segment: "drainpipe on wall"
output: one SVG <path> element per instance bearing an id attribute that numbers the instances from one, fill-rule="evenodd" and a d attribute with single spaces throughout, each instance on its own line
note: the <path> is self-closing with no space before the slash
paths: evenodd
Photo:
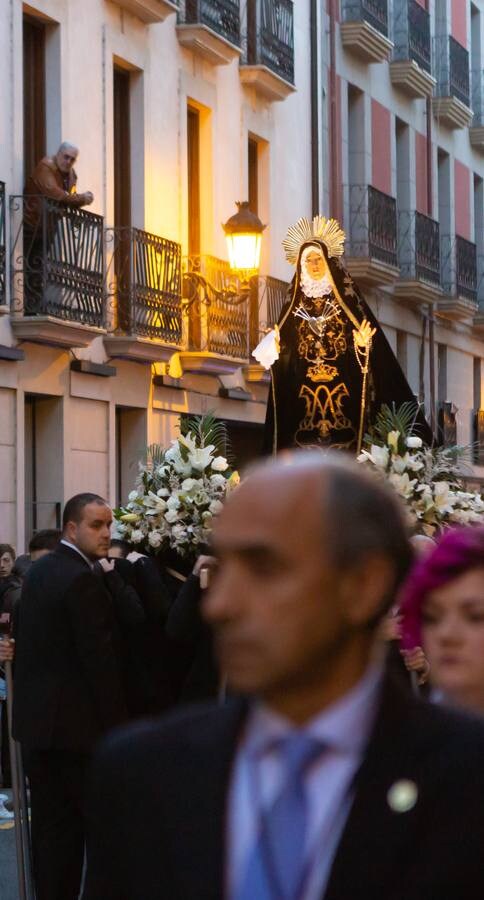
<path id="1" fill-rule="evenodd" d="M 311 194 L 312 216 L 316 215 L 320 212 L 319 157 L 320 150 L 319 129 L 319 99 L 318 58 L 318 43 L 319 39 L 318 24 L 318 0 L 311 0 L 310 9 L 310 80 L 311 102 Z"/>
<path id="2" fill-rule="evenodd" d="M 433 306 L 430 302 L 428 306 L 429 340 L 429 381 L 430 403 L 430 424 L 433 434 L 436 435 L 436 415 L 435 392 L 435 350 L 434 317 Z M 433 188 L 432 165 L 433 161 L 432 144 L 432 105 L 431 98 L 428 97 L 426 103 L 426 140 L 427 184 L 427 212 L 429 216 L 433 218 Z M 425 8 L 429 13 L 429 0 L 425 0 Z"/>
<path id="3" fill-rule="evenodd" d="M 336 32 L 337 0 L 328 0 L 329 30 L 329 82 L 330 116 L 329 130 L 330 138 L 330 176 L 331 180 L 330 191 L 330 215 L 339 218 L 339 155 L 337 121 L 336 63 Z"/>

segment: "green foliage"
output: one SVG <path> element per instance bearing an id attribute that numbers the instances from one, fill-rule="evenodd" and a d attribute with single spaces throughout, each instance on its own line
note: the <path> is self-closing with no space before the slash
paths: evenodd
<path id="1" fill-rule="evenodd" d="M 205 447 L 212 443 L 215 447 L 217 454 L 227 456 L 230 448 L 230 443 L 226 424 L 222 421 L 217 419 L 212 410 L 202 415 L 186 416 L 181 417 L 180 427 L 180 431 L 183 436 L 192 433 L 201 447 Z"/>
<path id="2" fill-rule="evenodd" d="M 403 454 L 405 451 L 405 440 L 413 431 L 418 412 L 418 404 L 413 401 L 406 401 L 397 408 L 393 402 L 392 407 L 385 404 L 382 405 L 377 415 L 369 435 L 364 439 L 371 443 L 381 444 L 386 446 L 389 432 L 394 431 L 398 431 L 400 435 L 399 442 L 399 453 Z"/>

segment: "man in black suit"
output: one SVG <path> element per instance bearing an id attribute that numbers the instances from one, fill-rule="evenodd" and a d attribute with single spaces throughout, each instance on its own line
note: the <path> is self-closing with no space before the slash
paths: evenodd
<path id="1" fill-rule="evenodd" d="M 278 460 L 252 474 L 229 500 L 215 528 L 215 549 L 220 566 L 205 604 L 205 615 L 214 627 L 218 659 L 232 689 L 247 697 L 220 708 L 200 707 L 110 738 L 98 754 L 93 771 L 88 842 L 88 878 L 84 900 L 397 900 L 473 900 L 484 896 L 484 724 L 420 702 L 388 679 L 377 629 L 411 563 L 411 553 L 398 500 L 385 486 L 346 459 L 305 452 Z"/>
<path id="2" fill-rule="evenodd" d="M 104 733 L 127 719 L 121 684 L 116 644 L 117 630 L 111 597 L 104 584 L 102 572 L 92 571 L 95 561 L 106 556 L 109 548 L 112 513 L 105 501 L 95 493 L 78 494 L 66 503 L 63 518 L 63 537 L 57 549 L 33 564 L 26 577 L 15 623 L 15 682 L 13 716 L 14 737 L 21 743 L 30 784 L 34 874 L 37 900 L 77 900 L 80 889 L 85 846 L 84 801 L 85 773 L 94 743 Z"/>

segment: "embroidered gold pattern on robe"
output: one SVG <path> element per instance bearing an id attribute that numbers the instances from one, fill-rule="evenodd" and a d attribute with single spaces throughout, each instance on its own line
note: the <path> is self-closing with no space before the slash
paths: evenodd
<path id="1" fill-rule="evenodd" d="M 305 403 L 306 410 L 304 418 L 300 421 L 295 437 L 295 443 L 300 446 L 328 444 L 331 431 L 351 430 L 352 438 L 341 443 L 340 447 L 351 446 L 356 433 L 349 418 L 345 416 L 342 407 L 345 398 L 349 396 L 348 386 L 341 381 L 333 386 L 329 384 L 338 377 L 338 367 L 330 364 L 347 351 L 348 347 L 346 318 L 333 293 L 328 297 L 305 299 L 294 314 L 297 319 L 298 340 L 297 344 L 299 356 L 308 362 L 307 379 L 318 386 L 313 389 L 307 384 L 302 385 L 299 396 Z"/>

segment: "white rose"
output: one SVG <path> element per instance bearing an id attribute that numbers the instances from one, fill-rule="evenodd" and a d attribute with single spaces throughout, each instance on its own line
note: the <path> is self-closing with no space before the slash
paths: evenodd
<path id="1" fill-rule="evenodd" d="M 182 540 L 186 538 L 186 531 L 183 525 L 177 523 L 172 529 L 172 536 L 177 540 Z"/>
<path id="2" fill-rule="evenodd" d="M 215 458 L 214 458 L 211 464 L 211 468 L 216 472 L 224 472 L 228 467 L 228 462 L 224 457 L 220 456 Z"/>
<path id="3" fill-rule="evenodd" d="M 217 488 L 224 487 L 226 483 L 226 479 L 223 475 L 219 474 L 215 474 L 210 477 L 210 483 L 212 487 Z"/>
<path id="4" fill-rule="evenodd" d="M 169 496 L 170 491 L 166 488 L 159 488 L 157 492 L 157 496 L 161 498 L 165 498 Z"/>
<path id="5" fill-rule="evenodd" d="M 138 529 L 136 529 L 131 532 L 130 539 L 131 542 L 136 544 L 142 542 L 144 538 L 143 532 Z"/>
<path id="6" fill-rule="evenodd" d="M 163 539 L 161 534 L 157 531 L 151 531 L 148 536 L 148 541 L 151 547 L 156 548 L 160 547 L 162 543 Z"/>
<path id="7" fill-rule="evenodd" d="M 223 509 L 223 505 L 221 501 L 217 500 L 212 500 L 210 504 L 209 505 L 209 511 L 213 514 L 211 515 L 216 515 L 220 513 Z"/>
<path id="8" fill-rule="evenodd" d="M 178 518 L 178 513 L 176 509 L 168 509 L 164 516 L 166 522 L 170 524 L 177 522 Z"/>
<path id="9" fill-rule="evenodd" d="M 199 479 L 187 478 L 182 482 L 181 487 L 182 491 L 189 492 L 196 488 L 199 488 L 203 483 Z"/>
<path id="10" fill-rule="evenodd" d="M 406 446 L 410 449 L 420 449 L 423 443 L 421 438 L 414 436 L 409 436 L 406 440 Z"/>

